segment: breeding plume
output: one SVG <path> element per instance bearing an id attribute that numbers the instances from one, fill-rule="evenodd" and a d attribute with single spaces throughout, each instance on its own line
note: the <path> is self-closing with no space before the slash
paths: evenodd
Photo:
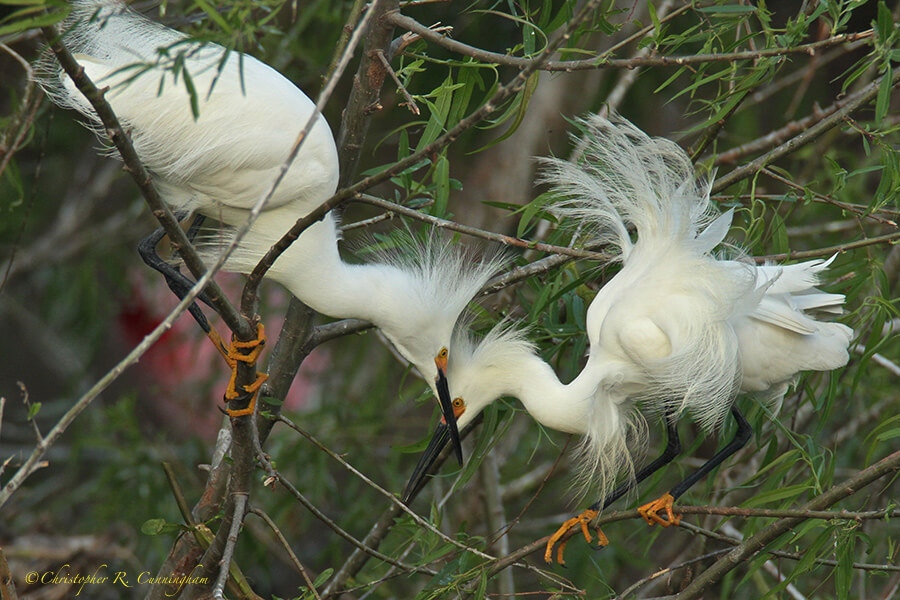
<path id="1" fill-rule="evenodd" d="M 216 44 L 195 42 L 180 33 L 144 18 L 118 1 L 82 0 L 72 3 L 72 13 L 62 27 L 65 42 L 97 86 L 110 88 L 105 97 L 131 138 L 137 152 L 164 199 L 175 211 L 205 215 L 230 226 L 240 225 L 270 187 L 315 108 L 309 98 L 281 74 L 251 56 L 224 49 Z M 434 237 L 405 255 L 370 264 L 347 264 L 340 258 L 335 216 L 329 215 L 303 232 L 267 274 L 316 311 L 337 318 L 354 317 L 372 321 L 438 392 L 446 387 L 445 368 L 452 331 L 458 315 L 498 266 L 498 261 L 472 262 Z M 338 180 L 338 157 L 332 132 L 320 114 L 283 180 L 225 268 L 247 274 L 269 248 L 299 219 L 334 194 Z M 103 139 L 102 127 L 91 106 L 49 55 L 40 63 L 41 83 L 55 104 L 82 112 Z M 453 423 L 445 390 L 444 415 Z"/>
<path id="2" fill-rule="evenodd" d="M 607 505 L 675 456 L 681 447 L 673 424 L 685 411 L 707 430 L 715 429 L 731 409 L 739 423 L 737 438 L 695 474 L 658 501 L 641 508 L 647 520 L 667 524 L 678 521 L 671 508 L 675 498 L 749 439 L 749 425 L 731 404 L 739 391 L 762 392 L 779 401 L 796 375 L 802 370 L 828 370 L 846 365 L 852 330 L 843 324 L 815 320 L 818 313 L 839 313 L 845 297 L 816 290 L 819 275 L 831 261 L 816 260 L 787 266 L 755 266 L 751 261 L 723 259 L 713 253 L 731 227 L 732 211 L 717 215 L 709 199 L 709 186 L 697 180 L 687 154 L 673 142 L 648 136 L 623 119 L 593 116 L 582 122 L 579 141 L 585 152 L 579 161 L 545 160 L 544 178 L 560 198 L 556 211 L 590 230 L 614 249 L 621 267 L 590 303 L 586 320 L 590 351 L 585 368 L 571 383 L 563 384 L 520 331 L 503 322 L 476 344 L 465 330 L 458 330 L 448 368 L 451 395 L 460 428 L 500 396 L 516 396 L 535 419 L 549 428 L 584 435 L 580 450 L 582 491 L 596 491 L 602 500 L 563 525 L 548 545 L 545 557 L 549 563 L 553 544 L 572 527 L 579 526 L 590 541 L 587 525 Z M 627 442 L 632 432 L 640 441 L 644 427 L 638 409 L 665 417 L 670 437 L 665 453 L 635 475 Z M 440 426 L 410 481 L 406 497 L 418 487 L 446 440 L 446 429 Z M 614 483 L 624 474 L 627 482 L 613 491 Z M 656 514 L 666 509 L 668 521 Z"/>

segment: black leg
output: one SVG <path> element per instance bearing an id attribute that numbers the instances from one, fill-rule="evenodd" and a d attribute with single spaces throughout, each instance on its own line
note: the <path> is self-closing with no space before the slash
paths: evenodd
<path id="1" fill-rule="evenodd" d="M 681 442 L 678 433 L 676 424 L 672 418 L 666 417 L 667 444 L 661 455 L 638 471 L 633 479 L 621 485 L 604 499 L 591 506 L 588 510 L 602 510 L 624 495 L 661 468 L 670 463 L 681 451 Z"/>
<path id="2" fill-rule="evenodd" d="M 139 242 L 138 252 L 146 264 L 163 275 L 169 288 L 179 299 L 183 299 L 195 283 L 181 273 L 179 269 L 173 266 L 161 258 L 157 251 L 157 245 L 165 235 L 165 231 L 161 227 Z M 210 326 L 205 316 L 196 303 L 192 303 L 187 309 L 207 335 L 210 331 Z M 193 241 L 205 217 L 198 215 L 187 232 L 188 239 Z M 210 304 L 202 292 L 197 299 Z"/>
<path id="3" fill-rule="evenodd" d="M 754 430 L 739 410 L 733 406 L 731 411 L 737 423 L 737 430 L 733 439 L 695 472 L 671 489 L 670 493 L 675 500 L 682 495 L 691 487 L 712 470 L 747 444 Z"/>

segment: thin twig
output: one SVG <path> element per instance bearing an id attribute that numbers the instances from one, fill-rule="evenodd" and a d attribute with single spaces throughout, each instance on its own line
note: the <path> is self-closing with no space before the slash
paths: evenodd
<path id="1" fill-rule="evenodd" d="M 426 529 L 444 541 L 462 550 L 488 560 L 496 560 L 494 556 L 484 553 L 473 547 L 464 544 L 448 536 L 413 511 L 396 496 L 384 489 L 346 461 L 341 456 L 334 452 L 310 434 L 301 428 L 289 419 L 280 414 L 278 420 L 304 437 L 325 453 L 338 462 L 345 468 L 392 502 L 398 505 L 401 511 L 406 513 L 420 526 Z"/>
<path id="2" fill-rule="evenodd" d="M 790 251 L 786 253 L 767 255 L 752 258 L 755 262 L 762 263 L 768 261 L 780 261 L 804 259 L 808 258 L 827 257 L 839 253 L 858 248 L 880 244 L 892 244 L 900 239 L 900 231 L 879 236 L 813 250 L 803 251 Z"/>
<path id="3" fill-rule="evenodd" d="M 186 525 L 193 528 L 196 524 L 191 513 L 189 506 L 182 490 L 176 479 L 175 474 L 170 464 L 166 462 L 162 462 L 162 466 L 171 490 L 175 499 L 178 508 Z"/>
<path id="4" fill-rule="evenodd" d="M 402 83 L 388 61 L 381 49 L 375 51 L 377 57 L 379 58 L 388 74 L 389 74 L 397 86 L 397 87 L 405 99 L 405 104 L 413 114 L 417 116 L 421 114 L 420 110 L 406 88 Z"/>
<path id="5" fill-rule="evenodd" d="M 26 74 L 24 91 L 16 112 L 8 124 L 0 146 L 0 176 L 4 172 L 13 156 L 20 148 L 27 135 L 30 126 L 34 119 L 41 102 L 41 97 L 35 94 L 35 86 L 32 66 L 21 55 L 5 44 L 0 43 L 0 48 L 14 58 L 22 67 Z"/>
<path id="6" fill-rule="evenodd" d="M 675 571 L 720 555 L 729 551 L 729 548 L 724 548 L 684 561 L 676 565 L 658 570 L 650 575 L 639 580 L 627 588 L 615 598 L 618 600 L 623 600 L 628 596 L 644 585 L 660 577 L 670 574 Z"/>
<path id="7" fill-rule="evenodd" d="M 356 550 L 347 558 L 324 589 L 322 594 L 324 600 L 343 593 L 341 588 L 361 570 L 367 561 L 367 555 L 363 552 Z M 364 545 L 368 547 L 377 547 L 397 522 L 397 518 L 401 512 L 400 506 L 393 502 L 389 502 L 386 508 L 370 529 L 363 541 Z M 483 421 L 483 414 L 479 414 L 475 419 L 464 427 L 460 432 L 460 439 L 466 439 L 476 426 Z M 432 469 L 438 469 L 452 453 L 449 447 L 439 454 Z M 410 503 L 416 498 L 419 490 L 413 490 Z"/>
<path id="8" fill-rule="evenodd" d="M 243 522 L 244 515 L 246 510 L 248 495 L 244 493 L 238 493 L 234 495 L 234 513 L 232 518 L 227 542 L 223 552 L 219 569 L 219 573 L 214 585 L 212 595 L 215 600 L 224 600 L 224 589 L 229 573 L 229 569 L 236 546 L 239 531 Z"/>
<path id="9" fill-rule="evenodd" d="M 822 194 L 814 192 L 813 199 L 824 203 L 829 204 L 858 215 L 892 227 L 897 227 L 897 222 L 887 218 L 883 218 L 869 211 L 868 207 L 864 207 L 848 203 L 843 202 Z M 807 188 L 790 180 L 767 167 L 762 169 L 761 173 L 792 188 L 803 194 L 807 193 Z"/>
<path id="10" fill-rule="evenodd" d="M 682 66 L 715 62 L 731 62 L 797 54 L 815 55 L 819 50 L 833 46 L 873 37 L 873 30 L 868 30 L 863 32 L 839 35 L 823 40 L 790 48 L 774 48 L 723 53 L 711 53 L 669 57 L 665 56 L 638 56 L 631 58 L 609 58 L 607 53 L 588 59 L 556 61 L 547 61 L 537 68 L 541 70 L 569 72 L 573 71 L 605 68 L 630 69 L 641 67 L 651 67 Z M 528 66 L 532 58 L 514 56 L 484 50 L 444 36 L 431 30 L 414 19 L 399 13 L 390 14 L 389 18 L 393 24 L 419 35 L 424 39 L 455 53 L 488 63 L 522 68 Z"/>
<path id="11" fill-rule="evenodd" d="M 284 535 L 269 515 L 260 509 L 255 507 L 251 507 L 249 512 L 258 516 L 266 523 L 275 535 L 279 542 L 288 554 L 295 567 L 303 578 L 308 588 L 317 600 L 322 600 L 306 570 L 292 549 Z"/>
<path id="12" fill-rule="evenodd" d="M 42 444 L 43 438 L 35 418 L 39 408 L 36 410 L 30 401 L 29 393 L 24 383 L 18 380 L 17 385 L 20 390 L 22 401 L 26 408 L 28 420 L 31 424 L 38 444 Z"/>
<path id="13" fill-rule="evenodd" d="M 366 194 L 359 194 L 350 201 L 363 203 L 382 208 L 429 224 L 435 227 L 451 230 L 482 239 L 496 242 L 503 245 L 535 250 L 574 257 L 596 260 L 604 260 L 609 259 L 606 255 L 588 250 L 558 246 L 537 242 L 500 234 L 461 224 L 448 220 L 432 216 L 390 201 Z"/>

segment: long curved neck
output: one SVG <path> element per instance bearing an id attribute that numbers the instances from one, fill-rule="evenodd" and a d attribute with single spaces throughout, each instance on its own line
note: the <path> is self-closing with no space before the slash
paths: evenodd
<path id="1" fill-rule="evenodd" d="M 342 260 L 337 247 L 336 221 L 329 213 L 323 220 L 312 225 L 280 256 L 270 270 L 267 276 L 285 286 L 291 293 L 317 312 L 336 318 L 356 318 L 368 320 L 381 329 L 389 331 L 396 329 L 397 311 L 391 307 L 415 296 L 415 288 L 411 276 L 394 266 L 383 264 L 350 264 Z M 241 246 L 230 260 L 229 267 L 240 272 L 248 273 L 263 254 L 281 236 L 277 232 L 286 231 L 294 221 L 294 216 L 285 214 L 278 210 L 264 211 L 242 241 Z"/>
<path id="2" fill-rule="evenodd" d="M 530 355 L 509 371 L 509 376 L 504 393 L 518 398 L 533 418 L 545 426 L 561 431 L 580 434 L 587 433 L 594 397 L 598 390 L 601 374 L 587 367 L 570 383 L 564 384 L 560 381 L 551 366 L 536 355 Z"/>

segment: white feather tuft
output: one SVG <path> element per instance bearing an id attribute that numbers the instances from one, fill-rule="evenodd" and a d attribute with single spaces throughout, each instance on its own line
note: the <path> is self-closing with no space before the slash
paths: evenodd
<path id="1" fill-rule="evenodd" d="M 580 136 L 573 136 L 584 150 L 578 161 L 574 162 L 554 158 L 541 159 L 544 169 L 541 181 L 549 184 L 562 199 L 552 207 L 555 212 L 590 227 L 601 239 L 618 249 L 622 260 L 627 259 L 634 245 L 628 228 L 636 228 L 639 236 L 670 239 L 694 240 L 699 230 L 711 221 L 713 214 L 708 198 L 710 186 L 696 179 L 691 161 L 678 145 L 664 138 L 651 138 L 624 118 L 614 114 L 609 121 L 597 114 L 578 121 Z"/>

